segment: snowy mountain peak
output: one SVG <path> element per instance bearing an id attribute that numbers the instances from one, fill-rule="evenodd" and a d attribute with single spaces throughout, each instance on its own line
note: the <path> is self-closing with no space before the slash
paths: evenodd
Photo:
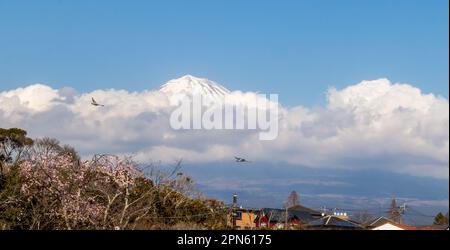
<path id="1" fill-rule="evenodd" d="M 230 93 L 230 91 L 216 82 L 204 78 L 200 78 L 193 76 L 189 75 L 185 75 L 185 76 L 175 79 L 169 81 L 160 87 L 160 91 L 164 93 L 169 95 L 184 94 L 191 95 L 195 94 L 209 97 L 215 100 L 220 99 L 226 95 Z"/>

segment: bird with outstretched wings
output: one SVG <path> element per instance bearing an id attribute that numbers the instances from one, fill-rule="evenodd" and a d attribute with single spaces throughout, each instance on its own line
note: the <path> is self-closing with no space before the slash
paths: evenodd
<path id="1" fill-rule="evenodd" d="M 251 162 L 247 160 L 246 159 L 235 156 L 236 157 L 234 157 L 236 162 Z"/>
<path id="2" fill-rule="evenodd" d="M 92 97 L 91 101 L 91 105 L 96 106 L 105 106 L 102 104 L 97 103 L 95 99 Z"/>

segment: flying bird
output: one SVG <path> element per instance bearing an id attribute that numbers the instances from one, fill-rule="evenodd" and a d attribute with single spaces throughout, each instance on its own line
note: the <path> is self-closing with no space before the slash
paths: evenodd
<path id="1" fill-rule="evenodd" d="M 91 105 L 96 106 L 105 106 L 102 104 L 97 103 L 93 97 L 92 96 Z"/>
<path id="2" fill-rule="evenodd" d="M 251 162 L 243 158 L 237 157 L 236 156 L 234 157 L 236 162 Z"/>

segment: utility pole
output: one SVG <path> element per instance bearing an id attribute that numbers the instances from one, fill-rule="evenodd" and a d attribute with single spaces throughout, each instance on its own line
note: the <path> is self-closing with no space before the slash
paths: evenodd
<path id="1" fill-rule="evenodd" d="M 236 193 L 233 194 L 232 202 L 233 200 L 232 207 L 232 227 L 234 231 L 236 228 L 236 215 L 237 217 L 236 211 L 237 201 L 237 197 L 238 197 Z"/>
<path id="2" fill-rule="evenodd" d="M 407 208 L 407 204 L 406 203 L 402 203 L 404 204 L 400 206 L 399 209 L 399 218 L 400 224 L 403 224 L 403 215 L 404 215 Z"/>

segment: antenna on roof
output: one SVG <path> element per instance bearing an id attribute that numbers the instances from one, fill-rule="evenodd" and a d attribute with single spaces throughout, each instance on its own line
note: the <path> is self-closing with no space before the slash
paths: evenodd
<path id="1" fill-rule="evenodd" d="M 405 203 L 404 203 L 399 207 L 399 211 L 401 214 L 405 214 L 405 212 L 407 208 L 407 204 Z"/>

